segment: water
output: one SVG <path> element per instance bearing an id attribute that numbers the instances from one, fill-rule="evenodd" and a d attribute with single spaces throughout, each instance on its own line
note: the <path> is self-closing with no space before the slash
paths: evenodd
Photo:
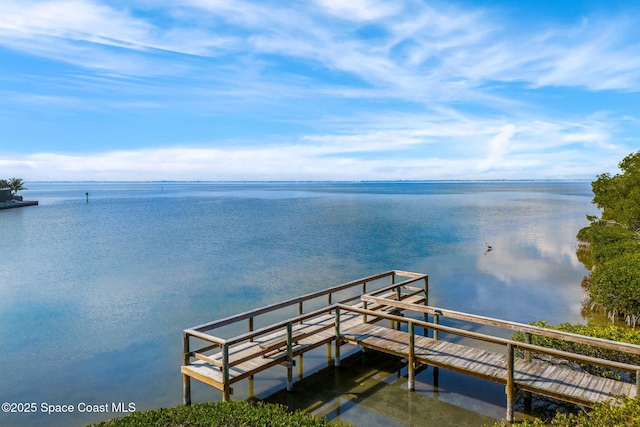
<path id="1" fill-rule="evenodd" d="M 597 213 L 590 201 L 593 196 L 587 182 L 220 183 L 153 182 L 149 183 L 28 183 L 24 198 L 40 200 L 40 206 L 0 211 L 0 225 L 4 235 L 0 249 L 0 394 L 2 402 L 37 403 L 34 414 L 0 414 L 0 425 L 83 425 L 119 414 L 78 412 L 78 404 L 134 403 L 138 410 L 181 404 L 181 329 L 256 307 L 387 270 L 398 269 L 430 274 L 432 305 L 517 321 L 582 322 L 580 281 L 586 272 L 575 256 L 577 231 L 588 224 L 584 215 Z M 493 418 L 495 402 L 503 402 L 503 390 L 498 386 L 482 404 L 469 394 L 453 393 L 459 413 L 460 405 Z M 255 394 L 262 399 L 283 387 L 281 371 L 256 380 Z M 365 405 L 350 405 L 340 416 L 356 425 L 358 417 L 372 424 Z M 74 413 L 43 415 L 42 404 L 74 405 Z M 220 393 L 208 387 L 194 386 L 194 400 L 220 399 Z M 380 425 L 417 425 L 387 413 Z M 473 380 L 453 376 L 447 387 L 464 389 Z M 446 412 L 451 404 L 441 393 L 433 405 Z M 234 398 L 246 397 L 246 385 L 239 385 Z M 304 363 L 312 368 L 316 362 L 312 357 Z"/>

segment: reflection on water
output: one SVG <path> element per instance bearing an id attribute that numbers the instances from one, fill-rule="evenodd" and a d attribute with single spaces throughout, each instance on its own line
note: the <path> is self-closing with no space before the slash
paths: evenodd
<path id="1" fill-rule="evenodd" d="M 495 420 L 504 417 L 504 403 L 494 398 L 504 391 L 504 386 L 474 379 L 432 367 L 424 367 L 417 371 L 415 392 L 409 392 L 406 387 L 406 366 L 399 358 L 375 352 L 360 352 L 342 360 L 340 369 L 329 367 L 296 383 L 293 392 L 280 391 L 266 398 L 267 402 L 285 404 L 292 408 L 304 410 L 331 420 L 340 420 L 357 425 L 373 427 L 382 426 L 461 426 L 478 427 L 484 424 L 492 425 Z M 465 382 L 466 390 L 460 387 L 461 380 Z M 473 398 L 469 392 L 469 386 L 473 391 Z"/>
<path id="2" fill-rule="evenodd" d="M 0 221 L 6 237 L 0 248 L 0 362 L 3 366 L 0 394 L 5 401 L 70 404 L 132 401 L 139 410 L 180 404 L 181 398 L 181 332 L 184 328 L 393 268 L 430 274 L 431 304 L 452 309 L 523 322 L 543 319 L 553 323 L 582 321 L 580 280 L 587 273 L 575 257 L 575 235 L 587 222 L 584 215 L 594 213 L 589 182 L 263 183 L 30 183 L 24 198 L 40 200 L 40 206 L 0 212 Z M 53 416 L 0 414 L 0 425 L 81 425 L 113 414 L 74 414 Z M 449 403 L 486 414 L 465 391 L 470 380 L 453 376 L 448 389 L 460 388 L 458 404 L 439 398 L 420 405 Z M 282 388 L 281 375 L 256 377 L 254 392 L 259 397 Z M 194 385 L 194 400 L 220 399 L 218 391 Z M 369 416 L 361 403 L 349 408 L 350 423 L 365 425 L 353 418 Z M 313 371 L 324 367 L 326 357 L 305 358 L 305 367 Z M 239 383 L 234 398 L 248 397 L 248 383 Z M 496 390 L 496 403 L 502 407 L 503 390 Z M 486 242 L 494 248 L 486 255 Z"/>

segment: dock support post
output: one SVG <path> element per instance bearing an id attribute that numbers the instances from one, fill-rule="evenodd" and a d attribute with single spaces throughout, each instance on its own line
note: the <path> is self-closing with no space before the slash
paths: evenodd
<path id="1" fill-rule="evenodd" d="M 507 344 L 507 382 L 506 387 L 507 403 L 506 420 L 510 423 L 514 421 L 514 407 L 515 395 L 514 372 L 514 349 L 512 344 Z"/>
<path id="2" fill-rule="evenodd" d="M 304 378 L 303 359 L 303 354 L 300 354 L 298 360 L 298 379 L 299 381 L 303 379 Z"/>
<path id="3" fill-rule="evenodd" d="M 290 321 L 287 324 L 287 363 L 287 391 L 293 391 L 293 363 L 292 348 L 293 344 L 292 339 L 292 325 Z"/>
<path id="4" fill-rule="evenodd" d="M 187 375 L 183 375 L 183 406 L 187 406 L 191 405 L 191 378 Z"/>
<path id="5" fill-rule="evenodd" d="M 340 366 L 340 346 L 341 342 L 340 321 L 340 308 L 335 306 L 335 332 L 336 336 L 335 341 L 335 366 L 338 367 Z"/>
<path id="6" fill-rule="evenodd" d="M 222 401 L 230 401 L 230 395 L 229 372 L 229 349 L 228 344 L 223 344 L 222 349 L 222 362 L 223 380 Z"/>
<path id="7" fill-rule="evenodd" d="M 413 321 L 408 323 L 409 335 L 408 360 L 408 384 L 407 386 L 409 391 L 415 391 L 415 352 L 414 348 L 415 342 L 414 329 L 414 325 Z"/>
<path id="8" fill-rule="evenodd" d="M 433 386 L 434 390 L 433 391 L 435 395 L 439 394 L 439 368 L 436 366 L 434 366 L 433 369 Z"/>
<path id="9" fill-rule="evenodd" d="M 187 406 L 191 404 L 191 380 L 190 376 L 183 374 L 183 405 Z M 188 366 L 190 359 L 189 353 L 190 353 L 189 335 L 183 331 L 183 366 Z"/>

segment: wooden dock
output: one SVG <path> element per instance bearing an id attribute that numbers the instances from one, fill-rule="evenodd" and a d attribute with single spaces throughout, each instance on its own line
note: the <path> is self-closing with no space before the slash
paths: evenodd
<path id="1" fill-rule="evenodd" d="M 183 331 L 183 381 L 184 405 L 191 402 L 190 378 L 194 378 L 221 390 L 223 399 L 227 401 L 232 393 L 231 385 L 275 366 L 284 366 L 287 371 L 287 389 L 292 390 L 294 358 L 323 345 L 335 345 L 335 368 L 340 366 L 340 347 L 346 343 L 395 355 L 407 360 L 409 389 L 414 390 L 416 368 L 422 364 L 451 370 L 505 384 L 507 397 L 507 421 L 513 421 L 515 394 L 517 390 L 538 394 L 585 406 L 620 395 L 640 397 L 638 384 L 596 376 L 573 369 L 568 365 L 554 364 L 532 358 L 536 353 L 568 361 L 604 366 L 619 371 L 631 372 L 636 378 L 640 377 L 640 366 L 605 360 L 533 345 L 530 338 L 535 334 L 640 355 L 640 346 L 561 332 L 529 325 L 428 306 L 428 276 L 411 272 L 390 271 L 188 329 Z M 526 341 L 521 342 L 439 324 L 440 317 L 448 317 L 479 325 L 488 325 L 525 333 Z M 254 330 L 254 318 L 296 306 L 299 314 Z M 505 349 L 502 353 L 453 342 L 461 337 L 488 342 Z M 230 337 L 211 334 L 215 331 L 243 321 L 247 321 L 247 332 Z M 315 306 L 326 297 L 324 306 L 304 313 L 304 304 Z M 334 295 L 340 295 L 351 292 L 347 298 L 334 302 Z M 192 351 L 192 341 L 198 341 L 202 347 Z"/>

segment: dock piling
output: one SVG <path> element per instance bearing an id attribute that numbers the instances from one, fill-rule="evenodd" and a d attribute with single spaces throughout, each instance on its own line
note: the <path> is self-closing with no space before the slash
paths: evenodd
<path id="1" fill-rule="evenodd" d="M 183 374 L 183 405 L 187 406 L 191 405 L 191 377 L 187 375 Z M 189 335 L 183 332 L 183 366 L 187 366 L 190 360 Z"/>
<path id="2" fill-rule="evenodd" d="M 514 407 L 515 395 L 514 372 L 514 348 L 512 344 L 507 344 L 507 382 L 506 387 L 507 403 L 506 420 L 510 423 L 514 421 Z"/>
<path id="3" fill-rule="evenodd" d="M 408 323 L 409 335 L 408 358 L 408 391 L 414 391 L 415 389 L 415 335 L 414 333 L 415 329 L 413 321 Z"/>
<path id="4" fill-rule="evenodd" d="M 340 308 L 335 306 L 335 335 L 336 333 L 335 342 L 335 362 L 334 366 L 339 367 L 340 365 L 340 348 L 341 344 L 340 321 Z"/>
<path id="5" fill-rule="evenodd" d="M 287 337 L 286 341 L 287 351 L 287 391 L 293 391 L 293 340 L 292 323 L 288 321 L 287 326 Z"/>

